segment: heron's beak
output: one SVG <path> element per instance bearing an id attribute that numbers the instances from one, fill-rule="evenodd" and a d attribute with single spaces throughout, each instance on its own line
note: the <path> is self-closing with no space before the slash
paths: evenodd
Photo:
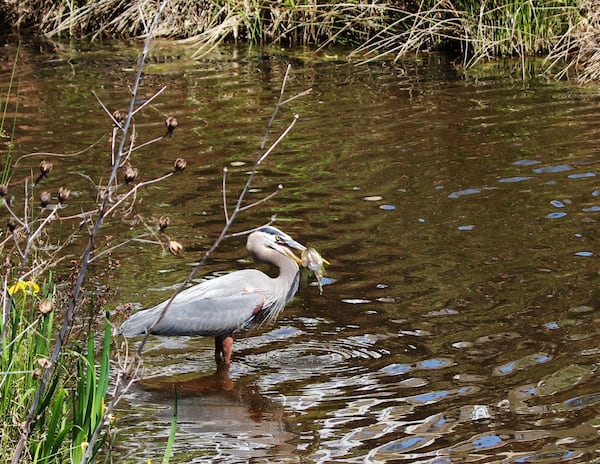
<path id="1" fill-rule="evenodd" d="M 294 249 L 301 251 L 305 250 L 306 248 L 305 246 L 288 236 L 282 244 L 286 246 L 281 247 L 281 249 L 285 255 L 294 260 L 298 265 L 302 266 L 302 260 L 291 250 Z"/>
<path id="2" fill-rule="evenodd" d="M 307 247 L 298 242 L 293 240 L 289 235 L 285 243 L 289 248 L 286 248 L 286 254 L 295 261 L 301 266 L 304 266 L 302 259 L 297 257 L 291 250 L 290 248 L 296 249 L 296 250 L 303 251 L 307 250 Z M 330 265 L 330 262 L 326 259 L 319 255 L 319 257 L 325 265 Z"/>
<path id="3" fill-rule="evenodd" d="M 283 248 L 285 255 L 292 259 L 300 266 L 302 265 L 302 260 L 292 251 L 288 248 Z"/>

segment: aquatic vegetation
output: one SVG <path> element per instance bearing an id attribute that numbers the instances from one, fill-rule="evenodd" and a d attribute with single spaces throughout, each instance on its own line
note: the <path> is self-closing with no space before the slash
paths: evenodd
<path id="1" fill-rule="evenodd" d="M 549 70 L 554 73 L 556 78 L 576 78 L 579 82 L 600 81 L 600 56 L 598 44 L 600 40 L 600 12 L 594 0 L 579 0 L 576 4 L 566 30 L 553 45 L 546 59 L 546 64 Z"/>
<path id="2" fill-rule="evenodd" d="M 332 44 L 355 47 L 348 57 L 362 62 L 387 56 L 397 59 L 420 52 L 443 50 L 459 55 L 463 66 L 472 67 L 482 61 L 502 57 L 519 57 L 525 74 L 525 57 L 547 56 L 546 65 L 549 72 L 560 78 L 573 76 L 582 81 L 600 80 L 600 59 L 597 52 L 599 24 L 598 11 L 592 0 L 552 0 L 541 2 L 526 0 L 497 1 L 475 0 L 426 0 L 419 2 L 372 2 L 361 0 L 348 3 L 326 2 L 283 2 L 271 0 L 198 2 L 190 0 L 175 0 L 166 7 L 166 19 L 157 30 L 156 35 L 180 39 L 196 48 L 197 56 L 221 41 L 241 41 L 254 44 L 306 45 L 320 50 Z M 90 0 L 79 2 L 52 2 L 36 0 L 25 0 L 18 2 L 9 2 L 0 7 L 8 25 L 18 29 L 35 28 L 52 37 L 138 37 L 144 35 L 146 25 L 159 8 L 157 2 L 145 2 L 142 11 L 136 3 L 125 3 L 118 0 Z M 171 135 L 175 126 L 167 126 L 167 134 Z"/>
<path id="3" fill-rule="evenodd" d="M 350 3 L 291 2 L 277 2 L 272 0 L 199 2 L 192 0 L 177 0 L 169 3 L 165 11 L 165 20 L 157 30 L 156 35 L 177 38 L 195 39 L 212 43 L 222 39 L 260 43 L 300 44 L 353 43 L 365 38 L 374 25 L 383 26 L 387 6 L 363 0 Z M 112 0 L 74 2 L 41 2 L 37 0 L 26 0 L 6 7 L 11 22 L 21 27 L 34 26 L 51 35 L 132 37 L 144 35 L 146 22 L 158 11 L 159 4 L 155 2 L 144 2 L 142 13 L 138 4 Z"/>

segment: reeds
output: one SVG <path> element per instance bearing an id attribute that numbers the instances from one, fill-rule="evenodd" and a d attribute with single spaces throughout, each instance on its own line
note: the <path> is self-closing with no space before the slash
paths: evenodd
<path id="1" fill-rule="evenodd" d="M 286 45 L 340 43 L 359 43 L 384 24 L 387 4 L 364 0 L 340 3 L 311 0 L 298 1 L 256 0 L 172 0 L 166 8 L 165 19 L 158 28 L 155 35 L 176 38 L 193 38 L 210 42 L 221 40 L 241 40 L 252 43 L 277 43 Z M 129 37 L 144 36 L 146 28 L 145 18 L 153 17 L 158 8 L 157 1 L 125 2 L 118 0 L 101 0 L 78 2 L 52 2 L 45 0 L 22 0 L 15 4 L 11 15 L 16 25 L 35 25 L 47 35 L 91 36 Z"/>
<path id="2" fill-rule="evenodd" d="M 438 49 L 450 50 L 462 56 L 463 65 L 468 67 L 476 64 L 480 61 L 502 57 L 520 57 L 537 56 L 547 53 L 557 44 L 568 30 L 573 18 L 578 15 L 578 0 L 549 0 L 545 2 L 534 2 L 530 0 L 513 0 L 509 1 L 489 0 L 468 1 L 464 0 L 421 0 L 416 10 L 399 9 L 395 8 L 390 10 L 395 20 L 376 33 L 354 51 L 354 55 L 365 54 L 380 57 L 384 55 L 391 55 L 398 59 L 416 51 Z"/>
<path id="3" fill-rule="evenodd" d="M 421 51 L 447 50 L 460 55 L 464 67 L 474 66 L 481 61 L 503 57 L 519 57 L 523 62 L 527 57 L 549 55 L 548 64 L 558 78 L 574 74 L 582 81 L 600 79 L 600 56 L 596 51 L 599 43 L 598 8 L 593 0 L 549 0 L 542 2 L 530 0 L 449 0 L 383 1 L 355 0 L 348 2 L 318 2 L 314 0 L 172 0 L 166 8 L 165 18 L 154 35 L 182 39 L 196 47 L 198 55 L 221 41 L 240 41 L 257 44 L 308 45 L 318 49 L 333 44 L 354 47 L 349 57 L 363 62 L 388 56 L 398 59 Z M 134 37 L 145 35 L 148 21 L 158 10 L 157 1 L 124 2 L 120 0 L 92 0 L 55 2 L 47 0 L 22 0 L 4 4 L 2 10 L 9 23 L 18 28 L 34 26 L 49 36 L 92 37 Z"/>
<path id="4" fill-rule="evenodd" d="M 545 61 L 549 70 L 557 78 L 574 78 L 582 83 L 600 80 L 600 10 L 596 1 L 592 0 L 580 0 L 578 7 L 570 17 L 567 30 L 554 45 Z"/>
<path id="5" fill-rule="evenodd" d="M 577 0 L 550 0 L 543 2 L 534 2 L 530 0 L 514 0 L 509 2 L 493 1 L 482 1 L 478 10 L 468 8 L 468 2 L 457 2 L 462 26 L 464 31 L 464 41 L 469 51 L 467 65 L 472 65 L 483 59 L 492 59 L 498 57 L 521 57 L 538 56 L 547 54 L 568 30 L 568 26 L 577 12 Z"/>

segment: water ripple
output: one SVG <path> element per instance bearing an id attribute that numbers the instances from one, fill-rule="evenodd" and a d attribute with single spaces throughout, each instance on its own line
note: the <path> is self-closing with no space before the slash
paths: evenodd
<path id="1" fill-rule="evenodd" d="M 512 374 L 517 371 L 527 369 L 538 364 L 546 363 L 552 359 L 551 356 L 544 353 L 535 353 L 523 357 L 519 359 L 503 364 L 494 368 L 493 371 L 494 375 L 502 376 Z"/>
<path id="2" fill-rule="evenodd" d="M 499 183 L 514 183 L 523 182 L 534 178 L 530 176 L 512 176 L 514 177 L 503 178 L 498 180 Z"/>
<path id="3" fill-rule="evenodd" d="M 362 68 L 304 58 L 290 72 L 290 93 L 314 86 L 314 93 L 291 103 L 303 122 L 260 173 L 247 201 L 254 202 L 281 183 L 286 187 L 267 204 L 240 217 L 239 230 L 254 227 L 275 211 L 287 230 L 338 259 L 328 268 L 331 284 L 321 296 L 309 286 L 273 328 L 241 334 L 236 341 L 229 382 L 215 384 L 218 392 L 195 391 L 181 403 L 181 425 L 176 442 L 177 462 L 453 463 L 590 462 L 597 456 L 599 396 L 595 382 L 599 357 L 596 300 L 597 274 L 596 243 L 600 190 L 595 186 L 599 116 L 594 92 L 565 82 L 520 85 L 503 78 L 465 79 L 438 55 L 396 64 L 382 61 Z M 176 114 L 189 129 L 134 156 L 146 179 L 163 172 L 173 153 L 193 161 L 177 182 L 140 190 L 135 206 L 140 218 L 170 213 L 170 233 L 189 243 L 187 259 L 156 255 L 143 247 L 115 249 L 117 299 L 152 304 L 158 298 L 148 288 L 167 293 L 187 276 L 196 251 L 207 249 L 222 229 L 222 166 L 230 166 L 229 189 L 232 194 L 242 188 L 254 158 L 259 125 L 282 82 L 292 50 L 261 56 L 220 48 L 211 58 L 190 62 L 185 74 L 148 75 L 151 88 L 170 82 L 167 98 L 156 99 L 157 114 Z M 20 74 L 19 115 L 14 152 L 75 152 L 110 131 L 103 113 L 94 111 L 88 88 L 102 88 L 105 101 L 122 101 L 125 77 L 118 48 L 102 53 L 117 63 L 107 63 L 94 51 L 81 54 L 73 47 L 61 63 L 30 56 Z M 131 463 L 159 462 L 170 419 L 171 390 L 150 394 L 140 382 L 122 405 L 115 461 Z M 180 385 L 186 375 L 214 372 L 213 341 L 152 337 L 143 358 L 146 368 Z M 107 164 L 95 155 L 72 163 L 57 157 L 53 176 L 43 182 L 54 192 L 63 182 L 95 204 L 96 190 L 81 187 L 80 171 L 100 180 Z M 251 266 L 240 241 L 231 239 L 220 248 L 206 268 L 207 278 L 231 269 Z M 151 112 L 140 120 L 141 138 L 164 132 L 163 120 Z M 27 177 L 41 160 L 25 157 L 12 178 Z M 132 221 L 113 222 L 115 238 L 132 236 Z M 3 62 L 5 78 L 10 75 L 11 56 Z M 138 52 L 131 50 L 125 65 L 134 64 Z"/>
<path id="4" fill-rule="evenodd" d="M 574 168 L 570 165 L 566 164 L 563 164 L 559 165 L 547 166 L 534 169 L 533 172 L 540 174 L 543 173 L 557 173 L 571 170 Z"/>

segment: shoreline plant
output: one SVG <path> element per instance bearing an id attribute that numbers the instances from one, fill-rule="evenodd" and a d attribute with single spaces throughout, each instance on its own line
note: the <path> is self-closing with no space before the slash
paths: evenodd
<path id="1" fill-rule="evenodd" d="M 523 64 L 528 57 L 546 57 L 546 72 L 558 78 L 574 77 L 583 82 L 600 80 L 600 60 L 596 51 L 600 41 L 598 9 L 593 0 L 549 0 L 541 3 L 528 0 L 411 0 L 397 2 L 357 0 L 347 3 L 305 1 L 301 2 L 265 0 L 223 2 L 219 0 L 171 0 L 165 8 L 165 17 L 154 33 L 158 36 L 180 40 L 194 48 L 198 57 L 207 49 L 221 42 L 241 42 L 260 45 L 307 46 L 317 51 L 332 45 L 352 48 L 347 58 L 360 62 L 386 58 L 398 60 L 418 53 L 444 51 L 456 56 L 463 67 L 472 67 L 483 61 L 509 57 L 520 59 Z M 16 32 L 37 31 L 48 38 L 118 38 L 143 37 L 148 29 L 144 18 L 153 16 L 158 10 L 159 2 L 122 2 L 118 0 L 84 0 L 77 2 L 51 2 L 44 0 L 5 1 L 0 7 L 0 18 Z"/>
<path id="2" fill-rule="evenodd" d="M 111 326 L 107 314 L 103 325 L 96 322 L 103 317 L 104 296 L 85 291 L 89 266 L 95 260 L 111 252 L 115 247 L 102 248 L 99 232 L 116 213 L 129 212 L 135 205 L 137 191 L 148 184 L 165 180 L 185 168 L 184 160 L 177 160 L 169 173 L 149 181 L 139 182 L 126 178 L 131 156 L 136 149 L 163 140 L 163 136 L 135 145 L 136 128 L 132 118 L 162 92 L 164 88 L 135 108 L 134 101 L 140 85 L 144 56 L 140 63 L 129 108 L 126 113 L 112 112 L 99 100 L 113 124 L 109 179 L 104 185 L 95 185 L 101 193 L 98 203 L 85 212 L 68 216 L 69 187 L 61 187 L 56 194 L 44 189 L 45 182 L 53 173 L 52 154 L 28 154 L 12 162 L 9 148 L 3 168 L 0 208 L 8 222 L 0 238 L 3 261 L 0 301 L 2 316 L 0 323 L 0 398 L 1 440 L 0 459 L 4 462 L 91 462 L 107 434 L 112 420 L 105 415 L 106 396 L 109 386 L 111 351 Z M 72 276 L 57 290 L 51 269 L 62 259 L 57 255 L 82 230 L 88 238 Z M 14 168 L 21 160 L 42 155 L 38 173 L 21 180 L 12 179 Z M 73 234 L 57 244 L 53 241 L 54 223 L 63 232 L 62 224 L 73 224 Z M 176 125 L 175 119 L 170 117 L 166 135 L 171 135 Z M 165 241 L 154 232 L 158 243 L 169 249 L 171 240 Z M 11 99 L 9 93 L 4 104 L 4 115 Z M 102 340 L 99 351 L 95 346 L 97 339 Z M 94 435 L 100 426 L 104 433 Z M 138 239 L 152 234 L 146 231 Z M 17 192 L 23 185 L 22 196 Z"/>
<path id="3" fill-rule="evenodd" d="M 114 423 L 114 410 L 129 388 L 138 380 L 147 335 L 132 352 L 126 342 L 118 343 L 113 339 L 109 313 L 104 310 L 105 296 L 86 291 L 89 266 L 98 260 L 109 258 L 113 251 L 134 241 L 158 245 L 176 255 L 183 246 L 164 233 L 170 222 L 165 216 L 160 218 L 156 227 L 113 245 L 102 246 L 102 231 L 122 215 L 130 215 L 135 206 L 140 189 L 178 174 L 186 168 L 186 160 L 177 158 L 168 174 L 140 182 L 132 156 L 136 151 L 172 136 L 177 126 L 177 120 L 171 116 L 165 120 L 166 134 L 140 143 L 133 118 L 166 90 L 165 86 L 137 106 L 145 62 L 169 0 L 162 0 L 159 11 L 145 20 L 146 38 L 135 75 L 127 110 L 111 111 L 98 95 L 93 93 L 112 126 L 108 181 L 94 185 L 100 193 L 96 202 L 84 212 L 67 216 L 70 188 L 64 185 L 55 194 L 44 188 L 53 173 L 52 155 L 35 153 L 21 156 L 13 163 L 9 152 L 3 170 L 3 183 L 0 189 L 0 210 L 8 220 L 0 241 L 4 264 L 2 271 L 0 338 L 0 460 L 13 463 L 94 462 L 98 452 L 110 439 Z M 300 119 L 296 114 L 282 132 L 271 141 L 272 124 L 283 106 L 308 93 L 310 89 L 290 97 L 284 93 L 290 69 L 288 67 L 281 88 L 279 99 L 269 121 L 254 164 L 241 191 L 233 202 L 228 197 L 228 170 L 224 168 L 222 177 L 224 222 L 221 232 L 188 277 L 173 294 L 170 301 L 189 283 L 225 239 L 246 234 L 252 231 L 232 233 L 231 228 L 239 214 L 272 198 L 282 187 L 256 201 L 247 203 L 246 198 L 255 177 L 264 163 Z M 85 232 L 81 256 L 72 266 L 72 276 L 58 289 L 52 269 L 62 258 L 58 254 L 66 245 L 76 242 L 74 237 L 81 231 Z M 18 181 L 12 179 L 14 167 L 23 160 L 41 156 L 38 172 Z M 56 247 L 44 246 L 51 240 L 54 224 L 59 224 L 62 234 L 70 222 L 74 231 Z M 175 412 L 163 462 L 168 463 L 176 428 Z M 16 185 L 23 185 L 22 196 L 14 193 Z M 10 95 L 6 95 L 5 115 Z"/>

